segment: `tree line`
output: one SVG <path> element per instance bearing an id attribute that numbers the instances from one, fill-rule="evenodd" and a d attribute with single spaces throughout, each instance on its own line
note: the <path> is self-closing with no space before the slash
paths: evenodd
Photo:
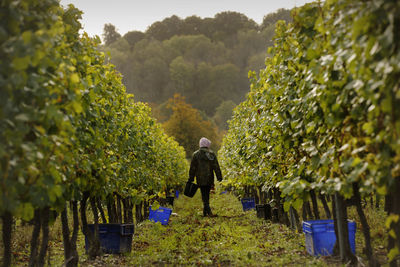
<path id="1" fill-rule="evenodd" d="M 178 93 L 185 97 L 186 101 L 194 107 L 204 112 L 210 117 L 215 116 L 219 106 L 227 107 L 226 101 L 232 101 L 238 103 L 242 101 L 248 89 L 248 71 L 262 68 L 266 55 L 267 46 L 272 45 L 275 23 L 279 20 L 291 21 L 290 10 L 281 9 L 276 12 L 265 16 L 263 22 L 259 25 L 241 13 L 233 12 L 222 12 L 217 14 L 212 18 L 202 18 L 193 16 L 182 19 L 176 16 L 172 16 L 161 21 L 153 23 L 145 32 L 131 31 L 121 36 L 112 24 L 105 24 L 103 37 L 105 42 L 103 50 L 110 52 L 111 61 L 122 74 L 124 83 L 128 92 L 133 93 L 138 100 L 159 104 L 164 103 Z"/>

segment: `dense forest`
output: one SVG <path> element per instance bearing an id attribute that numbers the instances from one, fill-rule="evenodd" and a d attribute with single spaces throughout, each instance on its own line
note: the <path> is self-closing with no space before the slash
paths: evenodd
<path id="1" fill-rule="evenodd" d="M 276 12 L 266 15 L 260 25 L 251 19 L 240 13 L 234 12 L 222 12 L 217 14 L 212 18 L 203 18 L 192 16 L 182 19 L 176 16 L 172 16 L 161 21 L 153 23 L 145 32 L 131 31 L 121 36 L 113 24 L 104 25 L 104 45 L 102 49 L 110 53 L 111 61 L 123 75 L 123 82 L 129 93 L 133 93 L 137 100 L 152 103 L 159 108 L 177 93 L 185 97 L 186 101 L 194 107 L 204 112 L 208 117 L 212 117 L 221 129 L 226 127 L 224 114 L 230 114 L 232 107 L 242 101 L 249 88 L 248 75 L 249 70 L 258 70 L 262 68 L 267 54 L 267 47 L 273 44 L 272 38 L 274 34 L 275 24 L 278 20 L 291 21 L 290 11 L 286 9 L 281 9 Z"/>

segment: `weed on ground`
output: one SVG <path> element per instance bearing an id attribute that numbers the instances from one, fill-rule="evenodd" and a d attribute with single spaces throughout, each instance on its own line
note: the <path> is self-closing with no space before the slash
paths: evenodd
<path id="1" fill-rule="evenodd" d="M 198 192 L 193 199 L 182 195 L 174 201 L 173 212 L 167 226 L 147 220 L 137 225 L 133 237 L 131 253 L 116 255 L 107 254 L 90 261 L 85 254 L 84 237 L 79 233 L 78 244 L 79 260 L 80 266 L 210 266 L 342 266 L 339 260 L 331 257 L 314 257 L 306 253 L 304 234 L 294 231 L 283 225 L 257 218 L 255 210 L 243 211 L 240 201 L 233 194 L 217 192 L 211 195 L 211 208 L 218 217 L 203 217 L 201 197 Z M 19 222 L 15 229 L 13 241 L 14 260 L 15 266 L 27 266 L 29 258 L 29 243 L 32 227 L 28 224 L 21 225 Z M 382 211 L 366 208 L 370 224 L 383 227 L 371 227 L 371 233 L 378 258 L 381 263 L 386 261 L 385 243 L 383 223 L 384 217 Z M 51 238 L 49 246 L 49 254 L 46 262 L 48 266 L 62 266 L 64 257 L 60 221 L 56 221 L 51 227 Z M 356 241 L 356 255 L 364 255 L 358 259 L 366 264 L 365 256 L 363 252 L 364 242 L 361 230 L 357 228 Z M 349 214 L 350 219 L 358 220 L 356 213 L 350 209 Z"/>

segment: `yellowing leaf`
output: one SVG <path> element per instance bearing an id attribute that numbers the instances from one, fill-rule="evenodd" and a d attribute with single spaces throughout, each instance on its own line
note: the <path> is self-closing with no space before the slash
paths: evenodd
<path id="1" fill-rule="evenodd" d="M 387 218 L 385 222 L 385 225 L 387 229 L 389 229 L 392 223 L 393 222 L 397 223 L 399 220 L 400 216 L 395 214 L 390 214 Z"/>
<path id="2" fill-rule="evenodd" d="M 89 65 L 91 62 L 91 58 L 89 56 L 85 55 L 83 58 L 83 60 L 87 62 Z"/>
<path id="3" fill-rule="evenodd" d="M 354 159 L 351 165 L 353 167 L 357 165 L 363 161 L 358 157 Z"/>
<path id="4" fill-rule="evenodd" d="M 294 205 L 292 205 L 294 209 L 300 209 L 300 206 L 301 208 L 303 204 L 303 200 L 300 198 L 299 198 L 292 204 Z"/>
<path id="5" fill-rule="evenodd" d="M 45 134 L 46 130 L 41 126 L 39 125 L 35 125 L 34 128 L 39 132 L 42 134 Z"/>
<path id="6" fill-rule="evenodd" d="M 151 207 L 152 210 L 157 210 L 160 206 L 160 205 L 157 201 L 153 203 Z"/>
<path id="7" fill-rule="evenodd" d="M 76 113 L 81 113 L 83 110 L 82 106 L 79 102 L 75 101 L 74 101 L 71 103 L 72 107 Z"/>
<path id="8" fill-rule="evenodd" d="M 383 187 L 378 187 L 377 189 L 377 193 L 381 195 L 386 195 L 387 191 L 387 187 L 385 186 L 381 186 Z"/>
<path id="9" fill-rule="evenodd" d="M 400 248 L 396 247 L 392 249 L 391 249 L 387 256 L 388 256 L 389 262 L 395 259 L 395 257 L 399 255 L 400 253 L 399 254 L 399 249 Z"/>
<path id="10" fill-rule="evenodd" d="M 394 230 L 392 230 L 394 229 L 390 230 L 388 234 L 393 238 L 396 239 L 396 234 Z"/>
<path id="11" fill-rule="evenodd" d="M 80 80 L 78 74 L 74 73 L 70 76 L 70 82 L 74 84 L 79 83 Z"/>
<path id="12" fill-rule="evenodd" d="M 287 212 L 289 211 L 290 207 L 290 202 L 286 201 L 284 203 L 284 211 Z"/>
<path id="13" fill-rule="evenodd" d="M 371 134 L 373 131 L 373 124 L 370 122 L 363 124 L 362 128 L 367 134 Z"/>

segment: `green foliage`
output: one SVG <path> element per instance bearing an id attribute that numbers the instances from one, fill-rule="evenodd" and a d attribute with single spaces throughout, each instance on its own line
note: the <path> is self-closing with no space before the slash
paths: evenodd
<path id="1" fill-rule="evenodd" d="M 220 128 L 226 130 L 228 129 L 228 120 L 230 120 L 232 115 L 232 112 L 234 108 L 236 105 L 233 101 L 224 101 L 217 107 L 216 112 L 214 118 L 213 118 L 215 122 L 219 127 Z"/>
<path id="2" fill-rule="evenodd" d="M 346 198 L 353 197 L 352 184 L 356 181 L 360 186 L 360 193 L 365 195 L 375 191 L 382 196 L 392 192 L 395 179 L 399 179 L 399 116 L 400 112 L 399 81 L 399 40 L 394 33 L 399 30 L 399 3 L 392 1 L 360 1 L 337 0 L 324 3 L 312 3 L 295 10 L 293 23 L 287 25 L 281 22 L 277 24 L 274 47 L 269 50 L 271 57 L 266 59 L 266 67 L 256 75 L 251 72 L 251 90 L 246 100 L 235 109 L 228 133 L 224 139 L 220 153 L 221 164 L 226 170 L 227 184 L 239 187 L 245 185 L 263 185 L 265 189 L 278 186 L 287 202 L 286 206 L 297 206 L 299 200 L 307 200 L 309 190 L 316 190 L 324 194 L 340 193 Z"/>
<path id="3" fill-rule="evenodd" d="M 74 115 L 82 110 L 79 101 L 80 91 L 76 85 L 79 81 L 74 64 L 74 59 L 68 56 L 73 53 L 73 44 L 70 39 L 74 37 L 74 33 L 80 26 L 79 22 L 72 23 L 71 18 L 77 17 L 81 14 L 75 10 L 63 11 L 56 1 L 35 1 L 29 4 L 25 1 L 21 1 L 14 5 L 3 6 L 1 10 L 2 24 L 0 81 L 1 85 L 0 128 L 0 156 L 1 160 L 0 173 L 1 184 L 0 213 L 8 211 L 29 220 L 33 215 L 33 208 L 56 204 L 63 192 L 62 184 L 66 178 L 61 165 L 66 151 L 66 147 L 74 130 L 66 114 Z"/>
<path id="4" fill-rule="evenodd" d="M 282 9 L 278 9 L 276 12 L 268 14 L 264 16 L 263 21 L 261 25 L 261 29 L 265 30 L 264 29 L 274 25 L 277 21 L 282 20 L 287 21 L 285 22 L 290 23 L 293 21 L 290 10 L 281 8 Z"/>
<path id="5" fill-rule="evenodd" d="M 143 32 L 137 31 L 131 31 L 127 33 L 122 37 L 129 43 L 130 47 L 134 47 L 135 44 L 145 38 L 145 34 Z"/>
<path id="6" fill-rule="evenodd" d="M 182 19 L 176 16 L 172 16 L 151 25 L 145 33 L 136 31 L 128 32 L 124 37 L 102 47 L 102 51 L 110 51 L 111 61 L 123 75 L 123 80 L 128 92 L 133 93 L 138 100 L 159 104 L 164 103 L 176 93 L 183 95 L 192 106 L 203 111 L 210 117 L 214 116 L 217 108 L 222 102 L 230 100 L 237 103 L 242 101 L 248 87 L 247 72 L 251 70 L 258 70 L 263 67 L 266 54 L 266 47 L 272 45 L 273 25 L 261 31 L 256 23 L 242 14 L 235 12 L 222 12 L 211 18 L 203 19 L 193 16 Z M 275 23 L 277 19 L 285 19 L 280 16 L 269 19 Z"/>
<path id="7" fill-rule="evenodd" d="M 182 196 L 175 200 L 173 210 L 168 226 L 163 226 L 159 223 L 145 221 L 137 225 L 132 241 L 132 252 L 122 255 L 107 254 L 90 261 L 84 253 L 79 257 L 79 264 L 83 266 L 95 265 L 100 266 L 130 266 L 134 265 L 151 266 L 156 264 L 179 265 L 214 264 L 212 265 L 252 266 L 269 265 L 274 266 L 278 263 L 282 265 L 329 266 L 338 266 L 338 259 L 327 257 L 315 257 L 308 255 L 305 249 L 304 233 L 296 233 L 284 226 L 256 218 L 254 211 L 243 212 L 240 203 L 234 195 L 228 194 L 219 194 L 221 188 L 217 186 L 216 193 L 211 195 L 211 206 L 214 212 L 220 216 L 213 218 L 205 218 L 201 216 L 202 212 L 201 195 L 197 193 L 194 198 L 190 199 Z M 385 252 L 384 246 L 387 242 L 385 235 L 385 212 L 381 209 L 372 208 L 367 204 L 366 215 L 371 223 L 371 234 L 375 247 L 379 248 L 380 262 L 384 266 L 389 259 L 384 256 Z M 29 254 L 29 236 L 25 234 L 32 231 L 33 225 L 23 224 L 17 219 L 13 240 L 14 262 L 16 266 L 26 265 Z M 51 254 L 47 259 L 50 266 L 61 266 L 64 262 L 64 248 L 62 244 L 61 230 L 61 221 L 57 219 L 50 229 L 50 242 Z M 361 231 L 356 230 L 356 252 L 359 258 L 362 254 L 364 240 Z M 84 237 L 81 232 L 78 237 L 78 251 L 82 253 L 85 249 Z M 349 218 L 356 221 L 358 230 L 359 223 L 355 208 L 349 208 Z"/>
<path id="8" fill-rule="evenodd" d="M 121 36 L 117 31 L 114 25 L 109 23 L 107 24 L 105 24 L 103 30 L 103 36 L 104 42 L 106 45 L 110 45 L 122 37 Z"/>
<path id="9" fill-rule="evenodd" d="M 149 198 L 169 187 L 176 187 L 184 182 L 188 169 L 184 149 L 163 131 L 151 116 L 151 111 L 145 104 L 134 102 L 132 96 L 126 93 L 120 76 L 112 65 L 105 65 L 105 55 L 98 51 L 99 40 L 89 38 L 86 34 L 80 35 L 80 11 L 71 6 L 64 11 L 56 0 L 40 1 L 20 1 L 14 5 L 8 5 L 1 10 L 3 33 L 1 43 L 0 81 L 2 85 L 0 115 L 0 213 L 10 212 L 17 218 L 28 220 L 32 218 L 34 209 L 46 207 L 57 210 L 64 208 L 66 201 L 80 200 L 82 192 L 89 192 L 93 196 L 102 198 L 117 191 L 121 196 L 137 199 Z"/>
<path id="10" fill-rule="evenodd" d="M 148 221 L 138 226 L 132 245 L 132 253 L 121 258 L 115 256 L 103 257 L 104 265 L 109 265 L 116 261 L 121 261 L 115 265 L 139 265 L 143 266 L 160 265 L 183 265 L 194 266 L 199 265 L 228 266 L 247 266 L 299 264 L 307 266 L 334 266 L 334 264 L 327 261 L 323 258 L 316 258 L 307 254 L 304 247 L 304 234 L 294 233 L 284 226 L 267 222 L 256 218 L 255 212 L 243 212 L 239 201 L 232 195 L 211 195 L 211 204 L 213 209 L 219 216 L 215 218 L 202 218 L 201 213 L 201 197 L 198 193 L 193 199 L 181 198 L 175 201 L 174 210 L 175 215 L 171 215 L 168 227 Z"/>

